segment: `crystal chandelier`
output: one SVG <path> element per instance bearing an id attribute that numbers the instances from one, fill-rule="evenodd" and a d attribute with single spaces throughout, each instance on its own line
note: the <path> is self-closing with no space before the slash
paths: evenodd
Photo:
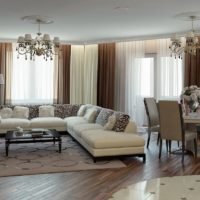
<path id="1" fill-rule="evenodd" d="M 18 38 L 16 50 L 18 53 L 17 57 L 18 59 L 20 55 L 24 55 L 26 61 L 29 58 L 34 61 L 35 60 L 35 56 L 43 56 L 46 61 L 49 60 L 47 59 L 53 60 L 53 55 L 58 55 L 60 45 L 60 41 L 58 37 L 54 37 L 53 41 L 52 39 L 51 41 L 49 34 L 44 34 L 43 36 L 40 30 L 40 25 L 43 24 L 48 24 L 53 23 L 53 21 L 46 17 L 36 16 L 28 16 L 21 18 L 25 21 L 29 21 L 31 23 L 38 24 L 38 31 L 37 36 L 33 39 L 31 35 L 32 34 L 25 34 L 25 36 L 19 36 Z"/>
<path id="2" fill-rule="evenodd" d="M 184 53 L 188 53 L 192 55 L 196 55 L 197 50 L 200 49 L 200 44 L 197 36 L 195 36 L 195 31 L 193 25 L 194 21 L 199 20 L 199 18 L 195 16 L 191 15 L 193 16 L 188 16 L 186 19 L 192 22 L 192 28 L 190 32 L 188 32 L 185 38 L 185 43 L 184 45 L 180 38 L 177 37 L 175 33 L 171 39 L 171 45 L 170 43 L 169 48 L 171 52 L 171 56 L 174 56 L 176 58 L 181 58 L 182 60 L 183 54 Z"/>

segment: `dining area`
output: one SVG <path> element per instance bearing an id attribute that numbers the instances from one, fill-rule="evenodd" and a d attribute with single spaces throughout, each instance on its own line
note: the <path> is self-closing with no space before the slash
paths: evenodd
<path id="1" fill-rule="evenodd" d="M 167 100 L 160 100 L 157 102 L 155 98 L 144 98 L 144 104 L 146 112 L 148 122 L 147 133 L 148 134 L 146 147 L 148 151 L 151 147 L 151 134 L 157 132 L 157 145 L 159 149 L 159 153 L 158 156 L 161 161 L 162 157 L 162 153 L 172 154 L 173 153 L 177 153 L 181 155 L 180 159 L 184 166 L 184 157 L 186 153 L 194 157 L 194 161 L 196 161 L 197 157 L 200 156 L 200 149 L 198 154 L 198 134 L 200 137 L 200 113 L 193 110 L 188 111 L 189 106 L 181 98 L 181 101 Z M 172 149 L 172 143 L 178 148 Z M 166 148 L 163 147 L 165 143 Z"/>

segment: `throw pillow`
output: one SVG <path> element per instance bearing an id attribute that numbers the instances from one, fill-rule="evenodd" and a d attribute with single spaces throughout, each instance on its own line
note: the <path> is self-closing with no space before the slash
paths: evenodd
<path id="1" fill-rule="evenodd" d="M 45 105 L 47 106 L 40 106 L 39 109 L 39 117 L 54 117 L 54 107 L 49 105 Z"/>
<path id="2" fill-rule="evenodd" d="M 108 119 L 114 112 L 113 110 L 103 108 L 100 112 L 96 120 L 96 123 L 102 125 L 103 126 L 107 123 Z"/>
<path id="3" fill-rule="evenodd" d="M 119 112 L 115 112 L 114 114 L 116 117 L 116 122 L 113 128 L 114 131 L 119 132 L 124 132 L 125 129 L 129 122 L 129 117 L 130 119 L 129 115 Z"/>
<path id="4" fill-rule="evenodd" d="M 5 119 L 13 117 L 12 116 L 13 110 L 10 108 L 4 108 L 0 110 L 0 115 L 2 119 Z"/>
<path id="5" fill-rule="evenodd" d="M 111 115 L 108 119 L 108 122 L 105 124 L 104 129 L 107 130 L 112 130 L 116 122 L 116 116 L 115 115 Z"/>
<path id="6" fill-rule="evenodd" d="M 13 110 L 12 118 L 19 118 L 28 119 L 29 115 L 29 108 L 27 107 L 19 106 L 15 106 Z"/>
<path id="7" fill-rule="evenodd" d="M 77 116 L 84 116 L 86 109 L 86 105 L 81 105 L 78 111 Z"/>
<path id="8" fill-rule="evenodd" d="M 87 110 L 84 116 L 84 119 L 88 121 L 88 123 L 91 123 L 95 121 L 97 110 L 92 108 L 91 108 Z"/>

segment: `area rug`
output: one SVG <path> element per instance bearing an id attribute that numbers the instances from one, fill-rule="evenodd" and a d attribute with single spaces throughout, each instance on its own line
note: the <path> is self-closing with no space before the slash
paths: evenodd
<path id="1" fill-rule="evenodd" d="M 51 173 L 61 172 L 76 171 L 98 169 L 119 168 L 126 167 L 126 166 L 123 162 L 117 159 L 113 160 L 108 159 L 106 160 L 98 161 L 94 163 L 92 158 L 87 151 L 82 148 L 77 142 L 72 140 L 71 136 L 62 136 L 62 152 L 58 153 L 58 144 L 48 143 L 22 144 L 11 144 L 9 148 L 9 154 L 7 158 L 5 155 L 5 142 L 4 138 L 0 138 L 0 176 L 28 175 L 32 174 Z"/>

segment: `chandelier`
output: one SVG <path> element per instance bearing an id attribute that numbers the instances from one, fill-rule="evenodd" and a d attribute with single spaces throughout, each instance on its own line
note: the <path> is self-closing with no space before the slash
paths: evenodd
<path id="1" fill-rule="evenodd" d="M 55 39 L 51 40 L 49 34 L 44 34 L 43 36 L 40 30 L 40 25 L 43 24 L 49 24 L 54 22 L 50 19 L 46 17 L 36 16 L 27 16 L 22 18 L 24 21 L 28 21 L 31 23 L 38 24 L 38 33 L 35 34 L 38 35 L 34 38 L 32 38 L 31 34 L 25 34 L 25 36 L 19 36 L 18 38 L 16 50 L 18 53 L 17 57 L 18 59 L 20 55 L 24 55 L 26 61 L 29 58 L 34 61 L 35 60 L 35 56 L 43 56 L 43 57 L 46 61 L 50 59 L 51 60 L 53 60 L 53 55 L 58 55 L 60 45 L 60 41 L 58 36 L 53 38 Z"/>
<path id="2" fill-rule="evenodd" d="M 171 56 L 173 56 L 176 58 L 181 58 L 182 60 L 183 54 L 184 53 L 188 53 L 192 55 L 196 55 L 197 50 L 200 49 L 200 45 L 198 37 L 195 35 L 195 31 L 193 26 L 194 22 L 195 21 L 200 19 L 199 17 L 193 15 L 189 16 L 185 16 L 184 14 L 178 15 L 178 16 L 184 20 L 191 21 L 192 25 L 191 31 L 186 34 L 185 40 L 185 44 L 182 42 L 180 38 L 179 39 L 175 33 L 171 39 L 171 43 L 169 46 L 169 48 L 171 52 Z"/>

